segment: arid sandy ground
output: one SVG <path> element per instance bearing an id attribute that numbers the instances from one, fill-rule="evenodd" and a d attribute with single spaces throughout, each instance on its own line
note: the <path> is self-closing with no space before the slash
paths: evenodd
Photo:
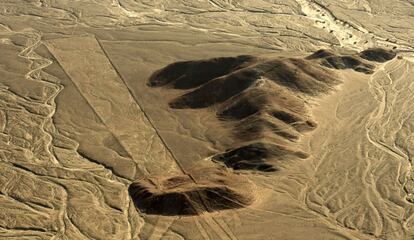
<path id="1" fill-rule="evenodd" d="M 1 0 L 0 8 L 0 239 L 298 239 L 412 239 L 414 235 L 414 107 L 414 2 L 410 0 L 393 1 L 355 0 L 286 0 L 152 0 Z M 195 170 L 193 180 L 182 176 L 196 168 L 209 169 L 220 165 L 213 158 L 242 142 L 232 135 L 235 123 L 217 119 L 220 108 L 170 108 L 169 102 L 194 90 L 169 87 L 152 87 L 147 83 L 154 72 L 174 62 L 251 55 L 265 59 L 302 58 L 319 49 L 328 49 L 339 54 L 352 54 L 374 47 L 394 50 L 398 56 L 387 62 L 370 62 L 375 68 L 370 75 L 348 69 L 331 70 L 341 81 L 314 95 L 287 89 L 277 72 L 256 85 L 268 90 L 269 79 L 283 85 L 274 88 L 291 93 L 305 104 L 304 116 L 318 124 L 312 131 L 293 131 L 298 137 L 289 142 L 264 130 L 263 137 L 267 142 L 278 138 L 285 146 L 299 149 L 307 155 L 303 158 L 279 156 L 271 162 L 278 171 L 268 172 L 223 167 L 227 173 Z M 193 193 L 212 202 L 211 187 L 238 202 L 239 207 L 225 207 L 215 203 L 205 210 L 186 215 L 176 213 L 144 212 L 135 204 L 129 190 L 157 192 L 151 188 L 172 179 L 183 181 L 186 199 L 192 204 L 198 201 Z M 274 126 L 296 127 L 296 122 L 284 125 L 280 121 Z M 161 194 L 160 202 L 170 198 Z"/>

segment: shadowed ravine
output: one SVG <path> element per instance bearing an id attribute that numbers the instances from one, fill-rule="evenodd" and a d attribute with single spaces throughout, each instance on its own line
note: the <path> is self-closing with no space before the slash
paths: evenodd
<path id="1" fill-rule="evenodd" d="M 0 0 L 0 240 L 145 240 L 188 240 L 192 239 L 215 240 L 309 240 L 406 240 L 414 237 L 414 176 L 413 165 L 414 143 L 414 54 L 413 1 L 335 0 L 81 0 Z"/>
<path id="2" fill-rule="evenodd" d="M 234 170 L 246 170 L 264 172 L 272 172 L 277 171 L 278 162 L 296 159 L 305 159 L 310 156 L 296 145 L 303 133 L 311 131 L 317 127 L 317 123 L 311 119 L 305 99 L 310 98 L 317 100 L 318 96 L 326 95 L 333 91 L 334 87 L 347 79 L 342 79 L 333 69 L 349 69 L 367 74 L 372 74 L 376 66 L 366 61 L 366 58 L 381 62 L 391 60 L 396 54 L 380 49 L 370 49 L 354 55 L 337 55 L 329 51 L 321 50 L 305 58 L 285 58 L 281 57 L 270 59 L 247 56 L 229 57 L 195 61 L 174 63 L 154 73 L 149 79 L 148 86 L 181 89 L 189 89 L 185 94 L 177 97 L 167 104 L 173 109 L 195 109 L 210 108 L 216 111 L 216 116 L 230 128 L 234 143 L 224 152 L 213 156 L 211 160 Z M 138 181 L 130 186 L 130 194 L 139 210 L 152 214 L 195 214 L 200 213 L 196 208 L 206 211 L 215 211 L 220 209 L 241 207 L 251 204 L 253 197 L 246 192 L 235 194 L 238 190 L 228 187 L 237 182 L 245 181 L 243 176 L 223 172 L 222 190 L 216 187 L 214 174 L 201 181 L 197 180 L 198 173 L 191 169 L 186 169 L 184 173 L 190 176 L 172 177 L 168 179 L 147 179 Z M 177 201 L 185 204 L 174 211 L 168 208 L 168 203 Z M 164 189 L 165 182 L 175 182 Z"/>
<path id="3" fill-rule="evenodd" d="M 299 140 L 301 134 L 317 127 L 317 123 L 312 120 L 307 109 L 305 99 L 328 94 L 339 84 L 346 79 L 341 79 L 336 72 L 330 69 L 350 69 L 368 74 L 373 73 L 375 66 L 363 59 L 368 57 L 372 60 L 386 61 L 395 57 L 394 53 L 379 49 L 370 49 L 355 55 L 337 55 L 329 51 L 321 50 L 303 59 L 299 58 L 285 58 L 265 59 L 252 56 L 243 56 L 174 63 L 154 73 L 149 80 L 148 85 L 152 87 L 171 87 L 177 89 L 192 89 L 183 95 L 176 98 L 169 103 L 170 107 L 176 109 L 194 109 L 210 107 L 215 110 L 218 118 L 224 122 L 230 122 L 232 129 L 235 144 L 229 147 L 228 151 L 213 157 L 214 161 L 223 163 L 227 166 L 237 170 L 248 169 L 262 171 L 273 171 L 277 170 L 275 162 L 281 159 L 296 158 L 306 159 L 308 155 L 295 147 L 295 142 Z M 204 76 L 202 72 L 210 72 Z"/>

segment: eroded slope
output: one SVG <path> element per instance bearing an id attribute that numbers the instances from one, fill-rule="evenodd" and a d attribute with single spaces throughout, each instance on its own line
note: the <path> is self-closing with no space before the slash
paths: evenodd
<path id="1" fill-rule="evenodd" d="M 201 168 L 197 169 L 190 169 L 188 174 L 152 177 L 134 182 L 129 187 L 129 192 L 134 201 L 135 205 L 143 212 L 148 214 L 171 215 L 199 215 L 206 211 L 211 212 L 228 209 L 243 208 L 253 203 L 256 197 L 254 185 L 250 182 L 245 177 L 231 173 L 219 168 Z"/>
<path id="2" fill-rule="evenodd" d="M 305 159 L 309 156 L 299 148 L 295 144 L 303 133 L 314 129 L 318 124 L 312 120 L 307 109 L 306 102 L 310 99 L 329 93 L 342 81 L 339 75 L 333 69 L 350 69 L 368 74 L 373 72 L 375 65 L 366 60 L 387 61 L 396 56 L 385 49 L 368 49 L 359 54 L 341 55 L 325 50 L 320 50 L 305 58 L 262 58 L 245 55 L 240 56 L 174 63 L 156 72 L 150 77 L 148 85 L 152 87 L 162 87 L 186 90 L 184 94 L 169 102 L 169 106 L 174 109 L 196 109 L 209 108 L 215 111 L 216 115 L 230 131 L 233 142 L 224 153 L 215 155 L 212 159 L 236 170 L 247 169 L 269 172 L 277 170 L 275 162 L 294 158 Z"/>

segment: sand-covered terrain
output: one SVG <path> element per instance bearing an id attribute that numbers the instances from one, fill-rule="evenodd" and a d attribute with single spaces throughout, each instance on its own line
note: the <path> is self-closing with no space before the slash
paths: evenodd
<path id="1" fill-rule="evenodd" d="M 413 239 L 414 232 L 414 2 L 410 0 L 342 0 L 74 0 L 0 0 L 0 239 L 30 240 L 39 239 L 94 239 L 98 240 L 161 239 L 267 239 L 271 240 L 312 239 Z"/>

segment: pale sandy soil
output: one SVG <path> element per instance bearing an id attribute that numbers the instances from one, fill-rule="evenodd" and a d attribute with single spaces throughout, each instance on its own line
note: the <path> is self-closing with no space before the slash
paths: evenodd
<path id="1" fill-rule="evenodd" d="M 414 108 L 413 1 L 375 1 L 241 0 L 208 0 L 197 1 L 175 0 L 138 1 L 126 0 L 1 0 L 0 8 L 0 239 L 397 239 L 411 239 L 414 235 L 414 174 L 412 157 L 414 153 Z M 309 154 L 308 159 L 280 159 L 277 172 L 230 171 L 253 185 L 254 202 L 241 208 L 207 212 L 193 216 L 146 214 L 136 209 L 128 191 L 129 184 L 140 178 L 186 173 L 193 167 L 215 167 L 211 157 L 225 150 L 233 141 L 211 109 L 170 109 L 167 102 L 183 93 L 179 90 L 147 87 L 148 79 L 153 72 L 173 62 L 247 54 L 270 57 L 281 56 L 305 56 L 318 49 L 332 49 L 337 52 L 361 51 L 370 47 L 381 47 L 395 50 L 399 57 L 385 63 L 376 63 L 375 73 L 368 75 L 348 70 L 338 71 L 344 82 L 328 93 L 304 100 L 311 116 L 319 124 L 314 131 L 303 133 L 295 144 Z"/>

